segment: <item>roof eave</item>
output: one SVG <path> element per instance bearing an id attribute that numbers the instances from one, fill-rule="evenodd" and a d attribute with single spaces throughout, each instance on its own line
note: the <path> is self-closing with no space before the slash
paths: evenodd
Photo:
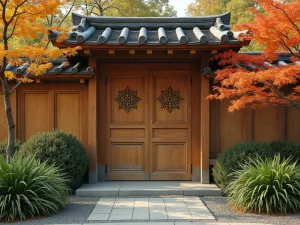
<path id="1" fill-rule="evenodd" d="M 132 49 L 137 50 L 166 50 L 170 49 L 177 50 L 186 50 L 193 49 L 200 50 L 221 49 L 240 48 L 249 45 L 250 41 L 246 40 L 247 41 L 242 41 L 238 43 L 230 43 L 212 44 L 190 45 L 93 45 L 81 43 L 75 44 L 71 44 L 60 42 L 60 43 L 53 41 L 52 42 L 53 46 L 60 48 L 74 47 L 79 46 L 83 49 L 96 50 L 105 50 L 109 49 L 122 50 L 128 50 Z"/>

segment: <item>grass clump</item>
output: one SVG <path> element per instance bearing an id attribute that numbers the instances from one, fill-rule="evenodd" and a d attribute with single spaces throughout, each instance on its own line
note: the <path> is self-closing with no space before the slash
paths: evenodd
<path id="1" fill-rule="evenodd" d="M 294 212 L 300 209 L 300 168 L 297 164 L 297 162 L 291 162 L 291 158 L 283 160 L 278 155 L 273 158 L 265 159 L 260 158 L 250 159 L 250 161 L 240 165 L 241 168 L 230 175 L 232 179 L 228 186 L 226 193 L 228 194 L 230 204 L 239 209 L 245 211 L 249 211 L 261 213 L 281 213 Z"/>
<path id="2" fill-rule="evenodd" d="M 57 212 L 65 207 L 68 202 L 69 195 L 69 191 L 66 178 L 59 168 L 43 163 L 30 156 L 22 158 L 21 156 L 15 155 L 9 164 L 1 155 L 0 158 L 0 220 L 10 221 L 17 220 L 24 220 L 29 217 L 46 216 Z"/>

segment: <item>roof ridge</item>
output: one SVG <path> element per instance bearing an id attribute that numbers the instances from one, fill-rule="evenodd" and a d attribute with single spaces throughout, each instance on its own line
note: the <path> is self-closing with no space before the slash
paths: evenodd
<path id="1" fill-rule="evenodd" d="M 164 26 L 167 28 L 170 26 L 174 27 L 177 23 L 180 24 L 206 24 L 206 26 L 210 26 L 215 23 L 217 18 L 220 18 L 224 24 L 229 25 L 230 23 L 230 12 L 218 15 L 207 16 L 189 17 L 113 17 L 89 16 L 83 15 L 73 12 L 72 13 L 72 18 L 73 26 L 78 26 L 80 23 L 82 18 L 85 18 L 87 22 L 96 27 L 102 27 L 107 26 L 113 27 L 122 25 L 131 28 L 135 27 L 140 24 L 140 25 L 145 24 L 151 24 L 151 26 Z"/>

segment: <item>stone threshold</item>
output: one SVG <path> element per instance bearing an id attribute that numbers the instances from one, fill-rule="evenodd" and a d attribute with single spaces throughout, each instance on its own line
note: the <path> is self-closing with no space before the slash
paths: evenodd
<path id="1" fill-rule="evenodd" d="M 108 181 L 106 182 L 100 182 L 96 184 L 83 184 L 80 188 L 76 190 L 76 196 L 83 197 L 90 197 L 121 196 L 143 197 L 152 196 L 166 196 L 170 195 L 189 196 L 222 196 L 222 191 L 214 184 L 201 184 L 200 182 L 178 181 Z"/>

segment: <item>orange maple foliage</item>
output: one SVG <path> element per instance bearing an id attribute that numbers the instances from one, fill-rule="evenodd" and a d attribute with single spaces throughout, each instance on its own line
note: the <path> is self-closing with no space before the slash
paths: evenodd
<path id="1" fill-rule="evenodd" d="M 43 21 L 47 15 L 57 13 L 59 6 L 69 1 L 70 0 L 0 0 L 0 73 L 0 77 L 9 79 L 10 80 L 24 81 L 28 82 L 32 80 L 28 79 L 24 79 L 24 77 L 17 77 L 11 72 L 4 71 L 7 64 L 18 65 L 29 63 L 28 69 L 29 75 L 34 75 L 36 76 L 43 75 L 50 66 L 49 62 L 59 57 L 64 57 L 76 54 L 78 48 L 71 48 L 62 50 L 57 48 L 51 49 L 45 48 L 47 41 L 47 33 L 48 29 L 55 29 L 62 32 L 59 38 L 62 41 L 68 39 L 68 37 L 64 31 L 57 27 L 48 27 Z M 39 37 L 43 37 L 40 43 L 36 44 L 33 46 L 25 46 L 19 49 L 12 49 L 11 40 L 16 37 L 25 37 L 29 39 L 34 39 Z M 26 62 L 24 62 L 24 58 L 26 58 Z"/>
<path id="2" fill-rule="evenodd" d="M 300 108 L 300 0 L 290 2 L 274 0 L 256 0 L 257 7 L 250 9 L 255 15 L 254 21 L 247 24 L 238 25 L 237 29 L 245 29 L 249 30 L 249 34 L 242 37 L 243 40 L 253 40 L 262 45 L 263 49 L 262 55 L 250 55 L 238 53 L 231 51 L 215 55 L 215 57 L 224 68 L 216 72 L 216 80 L 220 84 L 214 87 L 214 93 L 207 98 L 221 100 L 229 98 L 232 99 L 229 111 L 239 110 L 246 107 L 251 107 L 253 108 L 270 105 L 279 105 Z M 284 64 L 271 64 L 278 59 L 280 54 L 289 54 L 291 63 L 286 65 Z"/>
<path id="3" fill-rule="evenodd" d="M 15 125 L 12 116 L 10 100 L 10 96 L 15 89 L 21 84 L 27 82 L 33 82 L 28 76 L 38 76 L 42 75 L 52 66 L 51 61 L 59 57 L 65 57 L 77 54 L 78 47 L 65 49 L 57 49 L 59 48 L 48 49 L 45 47 L 47 42 L 47 29 L 55 29 L 62 32 L 58 40 L 62 41 L 68 38 L 68 35 L 62 30 L 57 28 L 50 28 L 42 21 L 50 14 L 54 14 L 58 12 L 58 7 L 66 3 L 71 0 L 0 0 L 0 78 L 2 86 L 2 90 L 4 97 L 5 111 L 8 124 L 8 145 L 6 153 L 8 162 L 12 154 L 14 147 L 14 129 Z M 32 46 L 25 46 L 20 49 L 16 49 L 11 46 L 11 42 L 14 37 L 25 37 L 28 39 L 32 39 L 40 37 L 44 37 L 41 42 Z M 17 76 L 12 72 L 5 70 L 8 64 L 20 66 L 26 64 L 27 72 L 22 76 Z M 9 90 L 8 85 L 8 81 L 16 81 L 15 86 Z"/>

